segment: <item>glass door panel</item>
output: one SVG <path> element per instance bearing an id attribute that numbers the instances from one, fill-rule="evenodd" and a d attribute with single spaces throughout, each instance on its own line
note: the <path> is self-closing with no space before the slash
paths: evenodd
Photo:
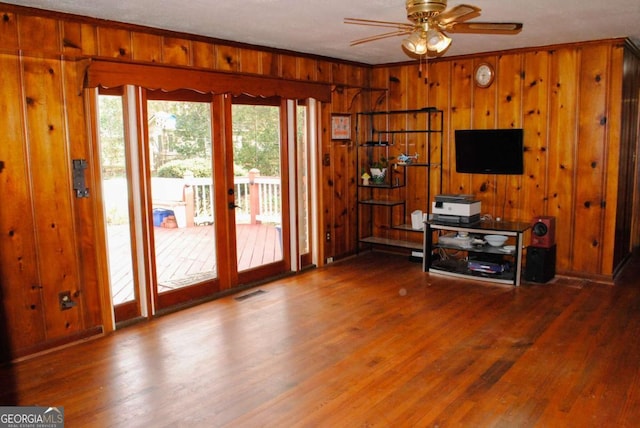
<path id="1" fill-rule="evenodd" d="M 299 267 L 305 267 L 311 265 L 310 218 L 310 203 L 309 192 L 310 188 L 309 175 L 309 161 L 308 150 L 309 146 L 308 135 L 309 131 L 307 126 L 308 110 L 305 104 L 297 104 L 296 111 L 296 176 L 297 184 L 296 189 L 297 195 L 297 219 L 298 247 Z"/>
<path id="2" fill-rule="evenodd" d="M 234 175 L 234 189 L 236 209 L 236 226 L 237 266 L 238 272 L 254 269 L 283 260 L 283 223 L 282 202 L 283 192 L 281 178 L 281 135 L 280 106 L 235 104 L 232 108 Z"/>
<path id="3" fill-rule="evenodd" d="M 212 284 L 218 277 L 213 202 L 214 198 L 213 183 L 211 133 L 211 112 L 210 103 L 185 101 L 147 100 L 149 162 L 155 263 L 156 291 L 158 295 L 173 294 L 172 298 L 160 299 L 159 308 L 164 307 L 212 292 Z"/>
<path id="4" fill-rule="evenodd" d="M 109 280 L 116 321 L 120 322 L 140 315 L 139 294 L 133 260 L 134 249 L 131 237 L 133 233 L 130 199 L 130 166 L 125 133 L 122 95 L 100 95 L 98 97 L 98 128 L 100 156 L 102 197 L 106 230 L 107 253 Z"/>

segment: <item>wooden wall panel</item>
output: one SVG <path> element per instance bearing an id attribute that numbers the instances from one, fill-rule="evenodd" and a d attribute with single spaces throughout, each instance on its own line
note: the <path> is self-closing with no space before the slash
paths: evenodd
<path id="1" fill-rule="evenodd" d="M 245 73 L 254 74 L 262 74 L 262 59 L 263 53 L 254 50 L 246 49 L 239 49 L 240 55 L 240 64 L 241 72 Z"/>
<path id="2" fill-rule="evenodd" d="M 216 59 L 215 66 L 216 70 L 221 71 L 225 71 L 236 72 L 240 70 L 239 59 L 239 55 L 238 48 L 230 46 L 216 45 L 215 48 L 215 55 Z"/>
<path id="3" fill-rule="evenodd" d="M 272 77 L 280 77 L 281 73 L 281 67 L 280 62 L 279 55 L 271 52 L 261 52 L 261 74 Z"/>
<path id="4" fill-rule="evenodd" d="M 289 55 L 280 55 L 281 67 L 282 71 L 281 76 L 286 79 L 296 79 L 298 74 L 297 65 L 297 61 L 296 57 Z"/>
<path id="5" fill-rule="evenodd" d="M 497 58 L 496 67 L 496 89 L 497 105 L 496 128 L 522 128 L 523 114 L 523 102 L 527 99 L 526 86 L 523 92 L 523 60 L 522 55 L 502 55 Z M 494 216 L 506 219 L 527 219 L 528 216 L 522 216 L 522 211 L 527 208 L 523 205 L 526 199 L 523 183 L 525 176 L 511 175 L 496 175 L 492 177 L 494 183 L 495 203 Z"/>
<path id="6" fill-rule="evenodd" d="M 191 41 L 192 59 L 192 65 L 195 67 L 207 69 L 213 69 L 215 64 L 214 59 L 214 48 L 212 44 L 199 41 Z"/>
<path id="7" fill-rule="evenodd" d="M 428 180 L 429 169 L 422 167 L 408 167 L 403 169 L 399 168 L 400 174 L 406 174 L 407 187 L 399 190 L 406 202 L 406 209 L 405 218 L 398 219 L 400 224 L 410 224 L 410 214 L 416 210 L 424 211 L 430 201 L 427 200 L 427 186 L 432 185 Z M 406 84 L 406 105 L 416 109 L 429 107 L 428 94 L 427 68 L 426 64 L 417 64 L 408 67 L 404 80 Z M 404 151 L 400 145 L 392 154 L 396 157 L 403 152 L 410 155 L 419 154 L 419 162 L 426 162 L 428 157 L 427 134 L 410 134 L 406 136 L 408 150 Z M 406 117 L 405 129 L 426 129 L 427 122 L 424 114 L 413 114 Z M 416 242 L 421 242 L 422 235 L 405 231 L 400 238 Z M 398 143 L 403 142 L 401 137 Z"/>
<path id="8" fill-rule="evenodd" d="M 132 60 L 132 52 L 131 33 L 125 30 L 106 27 L 97 27 L 98 56 L 123 60 Z"/>
<path id="9" fill-rule="evenodd" d="M 27 156 L 28 147 L 26 143 L 21 112 L 24 105 L 24 97 L 22 92 L 20 62 L 19 57 L 0 54 L 0 79 L 3 95 L 0 99 L 0 123 L 4 133 L 3 142 L 0 146 L 0 192 L 5 200 L 0 211 L 0 287 L 2 298 L 5 325 L 0 327 L 0 335 L 7 335 L 0 338 L 0 344 L 11 346 L 0 350 L 1 362 L 17 356 L 21 350 L 45 340 L 45 333 L 42 324 L 43 310 L 41 284 L 38 274 L 36 238 L 33 227 L 33 214 L 30 204 L 29 171 L 24 160 Z M 10 195 L 11 202 L 6 203 Z"/>
<path id="10" fill-rule="evenodd" d="M 576 214 L 574 225 L 576 232 L 573 238 L 573 265 L 576 270 L 587 273 L 598 273 L 602 255 L 601 250 L 603 223 L 603 209 L 604 199 L 606 136 L 606 98 L 608 71 L 607 65 L 610 58 L 608 46 L 594 46 L 582 48 L 579 77 L 580 87 L 578 133 L 576 160 L 576 171 L 577 175 L 575 208 Z"/>
<path id="11" fill-rule="evenodd" d="M 575 183 L 577 176 L 575 162 L 577 139 L 578 104 L 579 96 L 579 83 L 575 73 L 579 70 L 580 52 L 574 49 L 561 49 L 550 52 L 550 94 L 548 140 L 548 170 L 546 180 L 547 192 L 549 196 L 546 213 L 540 208 L 540 213 L 556 217 L 557 265 L 558 269 L 569 269 L 572 264 L 572 256 L 573 250 L 571 246 L 574 232 L 575 204 Z"/>
<path id="12" fill-rule="evenodd" d="M 439 154 L 438 150 L 442 150 L 443 164 L 438 168 L 431 169 L 431 194 L 434 195 L 441 193 L 451 193 L 447 179 L 444 177 L 448 177 L 456 170 L 452 158 L 453 154 L 453 146 L 449 143 L 450 127 L 451 100 L 450 91 L 451 72 L 452 64 L 448 61 L 434 63 L 429 65 L 428 78 L 428 85 L 429 89 L 428 98 L 428 105 L 443 110 L 443 135 L 436 144 L 432 146 L 432 163 L 439 159 Z M 442 188 L 440 181 L 440 170 L 442 170 Z"/>
<path id="13" fill-rule="evenodd" d="M 72 191 L 70 165 L 66 143 L 65 105 L 62 86 L 63 79 L 59 61 L 24 58 L 23 74 L 25 97 L 27 101 L 26 112 L 26 124 L 29 141 L 29 166 L 38 172 L 31 175 L 32 196 L 37 240 L 43 303 L 43 315 L 47 339 L 56 339 L 80 330 L 81 326 L 78 307 L 63 311 L 59 307 L 59 291 L 69 291 L 77 298 L 79 280 L 74 235 L 73 212 L 70 201 Z"/>
<path id="14" fill-rule="evenodd" d="M 28 52 L 36 51 L 39 52 L 56 54 L 61 52 L 60 40 L 59 21 L 48 18 L 32 16 L 27 16 L 21 15 L 18 20 L 19 36 L 20 48 Z"/>
<path id="15" fill-rule="evenodd" d="M 315 75 L 318 82 L 332 82 L 332 64 L 328 61 L 320 60 L 316 60 L 316 71 Z"/>
<path id="16" fill-rule="evenodd" d="M 333 83 L 337 85 L 349 85 L 347 70 L 347 65 L 340 63 L 332 63 L 332 73 Z"/>
<path id="17" fill-rule="evenodd" d="M 167 64 L 185 66 L 191 65 L 191 42 L 182 38 L 168 37 L 163 37 L 163 63 Z"/>
<path id="18" fill-rule="evenodd" d="M 102 184 L 95 178 L 100 176 L 95 169 L 99 164 L 92 156 L 91 146 L 88 142 L 88 133 L 85 120 L 88 116 L 84 109 L 84 92 L 80 84 L 82 74 L 84 70 L 81 64 L 70 62 L 63 62 L 65 110 L 67 123 L 68 155 L 70 159 L 86 160 L 88 168 L 85 172 L 85 178 L 90 194 L 89 198 L 71 198 L 76 257 L 78 261 L 75 284 L 78 295 L 75 299 L 79 306 L 83 329 L 102 325 L 101 310 L 100 286 L 98 278 L 98 264 L 97 255 L 100 250 L 96 246 L 96 220 L 94 200 L 98 197 L 96 190 Z"/>
<path id="19" fill-rule="evenodd" d="M 62 22 L 62 32 L 61 36 L 62 40 L 62 50 L 64 54 L 72 56 L 78 56 L 82 55 L 82 28 L 80 23 L 72 22 Z"/>
<path id="20" fill-rule="evenodd" d="M 92 56 L 98 55 L 98 41 L 97 28 L 90 24 L 86 24 L 82 23 L 81 26 L 81 41 L 82 53 L 83 55 Z"/>
<path id="21" fill-rule="evenodd" d="M 17 22 L 17 18 L 15 14 L 8 12 L 3 12 L 0 21 L 0 49 L 4 51 L 14 51 L 19 49 Z"/>
<path id="22" fill-rule="evenodd" d="M 297 80 L 312 81 L 317 81 L 317 75 L 316 77 L 317 69 L 316 60 L 311 58 L 297 57 L 297 68 L 298 72 L 297 76 Z"/>
<path id="23" fill-rule="evenodd" d="M 514 127 L 522 127 L 526 130 L 524 134 L 525 154 L 524 158 L 525 174 L 518 182 L 521 187 L 518 200 L 513 202 L 513 210 L 507 218 L 517 218 L 528 221 L 536 215 L 545 215 L 547 211 L 547 202 L 549 198 L 546 177 L 548 165 L 549 91 L 549 54 L 545 51 L 534 51 L 523 54 L 523 69 L 521 75 L 522 95 L 522 122 Z M 510 191 L 516 191 L 513 187 Z"/>
<path id="24" fill-rule="evenodd" d="M 158 35 L 140 32 L 132 32 L 131 36 L 132 52 L 132 58 L 136 61 L 161 63 L 163 60 L 163 38 Z"/>
<path id="25" fill-rule="evenodd" d="M 487 88 L 480 88 L 473 85 L 473 94 L 472 127 L 475 129 L 491 129 L 497 127 L 497 104 L 498 84 L 494 84 Z M 470 180 L 471 184 L 469 193 L 473 194 L 482 199 L 482 212 L 495 217 L 501 216 L 499 209 L 499 204 L 496 193 L 497 179 L 496 175 L 482 175 L 470 174 Z M 486 62 L 492 65 L 495 70 L 497 63 L 496 57 L 479 57 L 474 61 L 472 72 L 481 63 Z"/>
<path id="26" fill-rule="evenodd" d="M 613 255 L 613 257 L 602 256 L 602 264 L 599 268 L 601 272 L 613 272 L 617 264 L 622 261 L 630 248 L 628 244 L 630 236 L 629 223 L 622 219 L 618 222 L 618 208 L 624 212 L 628 201 L 627 193 L 621 194 L 617 193 L 619 187 L 625 188 L 628 182 L 629 162 L 626 158 L 628 152 L 624 149 L 621 139 L 621 125 L 623 103 L 615 103 L 610 100 L 623 100 L 624 50 L 622 46 L 610 46 L 610 53 L 606 108 L 606 142 L 605 159 L 604 196 L 606 203 L 603 214 L 602 249 L 603 255 Z M 626 230 L 626 234 L 621 237 L 615 236 L 618 229 Z M 626 188 L 624 192 L 628 192 L 630 188 Z"/>
<path id="27" fill-rule="evenodd" d="M 448 131 L 447 140 L 449 144 L 449 152 L 452 154 L 450 158 L 451 163 L 450 168 L 452 172 L 449 178 L 449 193 L 459 194 L 469 194 L 473 192 L 471 185 L 471 179 L 469 174 L 460 174 L 455 172 L 455 138 L 454 131 L 457 129 L 468 129 L 472 127 L 472 113 L 473 109 L 471 96 L 472 86 L 473 60 L 469 59 L 461 59 L 453 61 L 450 86 L 451 101 L 450 124 Z"/>
<path id="28" fill-rule="evenodd" d="M 621 115 L 621 142 L 625 167 L 620 170 L 620 183 L 627 181 L 624 186 L 619 186 L 618 195 L 623 209 L 618 209 L 618 218 L 616 223 L 623 226 L 616 229 L 616 241 L 624 242 L 629 236 L 632 248 L 640 247 L 640 216 L 636 214 L 640 212 L 640 162 L 636 161 L 640 147 L 640 95 L 640 79 L 636 78 L 640 75 L 640 58 L 630 49 L 625 49 L 624 56 L 623 94 L 622 92 L 623 108 Z M 626 257 L 626 248 L 616 248 L 615 260 L 620 261 Z"/>

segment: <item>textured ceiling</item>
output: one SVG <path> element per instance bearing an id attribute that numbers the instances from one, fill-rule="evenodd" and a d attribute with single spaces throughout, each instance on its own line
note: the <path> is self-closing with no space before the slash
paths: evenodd
<path id="1" fill-rule="evenodd" d="M 383 64 L 411 60 L 400 47 L 402 36 L 351 47 L 349 41 L 389 31 L 385 29 L 343 24 L 343 18 L 350 17 L 406 23 L 405 0 L 129 0 L 10 0 L 4 2 L 158 28 L 269 47 L 283 49 L 372 64 Z M 629 37 L 640 45 L 640 0 L 469 0 L 468 4 L 479 6 L 483 13 L 473 21 L 520 22 L 524 24 L 523 31 L 516 35 L 449 34 L 453 39 L 452 47 L 443 56 L 450 56 L 536 46 L 623 37 Z M 450 1 L 449 8 L 462 2 Z"/>

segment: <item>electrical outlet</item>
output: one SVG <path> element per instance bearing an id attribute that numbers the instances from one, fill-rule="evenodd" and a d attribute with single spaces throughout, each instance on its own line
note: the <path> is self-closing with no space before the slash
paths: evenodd
<path id="1" fill-rule="evenodd" d="M 328 264 L 333 263 L 334 259 L 333 261 L 333 257 L 329 257 L 326 259 L 326 263 Z"/>
<path id="2" fill-rule="evenodd" d="M 72 308 L 76 306 L 78 304 L 72 300 L 71 297 L 71 292 L 67 290 L 68 291 L 63 291 L 59 293 L 59 301 L 60 309 L 63 310 L 67 310 Z"/>
<path id="3" fill-rule="evenodd" d="M 326 234 L 326 241 L 330 241 L 331 239 L 331 234 L 332 233 L 328 232 Z"/>

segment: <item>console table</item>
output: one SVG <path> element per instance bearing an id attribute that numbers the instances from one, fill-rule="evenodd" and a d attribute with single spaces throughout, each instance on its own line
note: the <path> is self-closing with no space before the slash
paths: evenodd
<path id="1" fill-rule="evenodd" d="M 432 273 L 519 286 L 522 272 L 522 261 L 523 235 L 531 226 L 530 222 L 485 220 L 471 224 L 447 223 L 430 220 L 425 222 L 423 246 L 423 271 Z M 503 247 L 493 247 L 486 244 L 473 245 L 473 242 L 483 241 L 483 237 L 490 234 L 506 235 L 515 247 L 512 251 Z M 468 268 L 468 260 L 473 258 L 498 264 L 503 263 L 507 267 L 501 272 L 490 272 L 473 270 Z M 441 257 L 448 253 L 455 253 L 460 257 Z M 469 239 L 454 239 L 467 233 Z M 440 253 L 440 257 L 434 256 L 434 251 Z"/>

